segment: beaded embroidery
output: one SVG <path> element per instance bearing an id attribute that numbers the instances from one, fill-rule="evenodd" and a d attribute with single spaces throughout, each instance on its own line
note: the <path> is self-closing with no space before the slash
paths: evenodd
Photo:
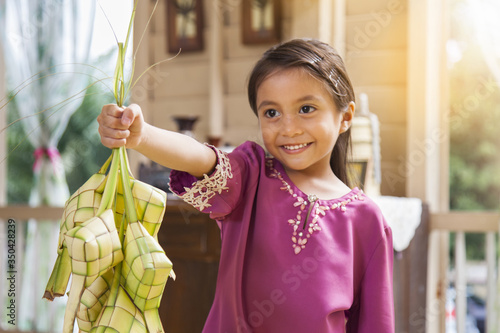
<path id="1" fill-rule="evenodd" d="M 347 205 L 355 200 L 364 201 L 363 191 L 343 201 L 334 203 L 330 205 L 319 204 L 316 196 L 311 194 L 305 199 L 293 191 L 291 187 L 283 177 L 279 171 L 274 168 L 273 163 L 273 159 L 269 158 L 266 162 L 266 165 L 270 171 L 269 176 L 277 179 L 281 181 L 283 185 L 280 189 L 289 193 L 295 200 L 293 204 L 294 207 L 299 207 L 296 217 L 288 220 L 288 224 L 292 227 L 293 231 L 291 239 L 292 241 L 292 246 L 295 254 L 299 254 L 305 247 L 309 239 L 314 233 L 322 230 L 319 224 L 320 218 L 325 216 L 327 211 L 338 209 L 345 213 L 347 209 Z M 309 215 L 313 216 L 312 219 L 309 223 L 308 220 Z M 306 207 L 309 206 L 309 214 L 307 214 Z M 302 213 L 306 211 L 306 217 Z"/>
<path id="2" fill-rule="evenodd" d="M 214 173 L 210 176 L 205 174 L 204 178 L 193 183 L 191 188 L 184 187 L 185 193 L 179 196 L 185 202 L 202 211 L 212 205 L 207 202 L 217 193 L 221 194 L 223 190 L 227 190 L 227 180 L 233 178 L 231 167 L 227 154 L 217 149 L 214 149 L 217 155 L 218 161 Z"/>

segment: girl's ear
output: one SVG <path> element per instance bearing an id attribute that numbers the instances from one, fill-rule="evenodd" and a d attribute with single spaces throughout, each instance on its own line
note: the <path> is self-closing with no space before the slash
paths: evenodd
<path id="1" fill-rule="evenodd" d="M 345 110 L 342 114 L 342 118 L 340 130 L 340 134 L 346 132 L 350 127 L 351 126 L 355 111 L 355 102 L 351 101 L 348 106 L 346 112 Z"/>

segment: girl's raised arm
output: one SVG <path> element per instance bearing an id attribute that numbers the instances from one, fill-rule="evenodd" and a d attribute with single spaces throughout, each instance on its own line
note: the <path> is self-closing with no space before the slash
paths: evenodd
<path id="1" fill-rule="evenodd" d="M 97 118 L 102 144 L 109 148 L 114 148 L 125 146 L 139 152 L 155 162 L 172 169 L 187 172 L 196 177 L 200 178 L 205 174 L 210 174 L 215 167 L 217 160 L 215 152 L 210 148 L 190 137 L 179 133 L 165 130 L 153 126 L 145 122 L 143 116 L 141 108 L 137 105 L 133 104 L 126 108 L 121 108 L 113 104 L 103 106 L 101 114 Z"/>

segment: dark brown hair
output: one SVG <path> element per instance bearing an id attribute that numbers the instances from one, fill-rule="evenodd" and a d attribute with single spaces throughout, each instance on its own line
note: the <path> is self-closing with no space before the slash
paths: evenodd
<path id="1" fill-rule="evenodd" d="M 330 45 L 314 39 L 294 39 L 274 46 L 265 52 L 262 57 L 255 65 L 250 75 L 248 83 L 248 96 L 250 105 L 254 113 L 257 114 L 257 91 L 261 83 L 271 74 L 280 69 L 298 67 L 303 69 L 324 84 L 328 91 L 330 91 L 335 104 L 340 112 L 346 112 L 350 102 L 356 101 L 354 91 L 341 57 Z M 349 177 L 348 166 L 351 150 L 351 130 L 349 129 L 340 135 L 333 149 L 330 164 L 335 175 L 348 186 L 352 185 Z"/>

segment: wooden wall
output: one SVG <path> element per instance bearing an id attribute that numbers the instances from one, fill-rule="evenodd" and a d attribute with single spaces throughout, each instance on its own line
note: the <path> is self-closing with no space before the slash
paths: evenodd
<path id="1" fill-rule="evenodd" d="M 404 196 L 406 184 L 404 170 L 401 170 L 406 158 L 407 100 L 406 94 L 407 84 L 407 15 L 406 0 L 348 0 L 347 4 L 346 33 L 346 54 L 345 59 L 347 67 L 357 94 L 366 93 L 369 98 L 370 111 L 379 116 L 381 137 L 382 173 L 381 193 L 385 195 Z"/>

